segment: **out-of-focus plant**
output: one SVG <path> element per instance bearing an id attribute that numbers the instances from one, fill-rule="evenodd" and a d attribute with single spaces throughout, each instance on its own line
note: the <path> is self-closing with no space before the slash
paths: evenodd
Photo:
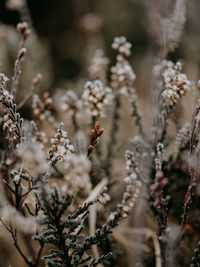
<path id="1" fill-rule="evenodd" d="M 188 233 L 195 232 L 196 221 L 192 224 L 190 214 L 193 210 L 198 210 L 195 206 L 199 199 L 198 188 L 200 145 L 199 141 L 200 109 L 199 103 L 195 103 L 194 116 L 176 132 L 171 132 L 172 121 L 186 94 L 192 91 L 192 83 L 184 73 L 182 63 L 167 60 L 168 53 L 174 50 L 180 40 L 185 18 L 186 1 L 177 0 L 172 17 L 161 21 L 161 33 L 159 42 L 161 46 L 160 62 L 154 68 L 154 76 L 157 93 L 156 112 L 151 117 L 151 127 L 147 128 L 139 103 L 134 84 L 136 77 L 128 58 L 131 54 L 131 45 L 124 36 L 114 38 L 112 47 L 117 53 L 115 61 L 111 67 L 102 50 L 97 51 L 89 69 L 90 79 L 85 85 L 80 96 L 71 90 L 65 91 L 56 91 L 52 97 L 46 91 L 41 98 L 36 91 L 37 87 L 42 81 L 42 76 L 38 73 L 32 82 L 30 90 L 18 104 L 18 96 L 24 58 L 28 52 L 24 46 L 31 33 L 27 23 L 18 24 L 17 29 L 21 38 L 11 84 L 5 74 L 0 73 L 0 93 L 1 115 L 0 124 L 1 132 L 0 136 L 1 154 L 0 162 L 2 193 L 0 200 L 0 219 L 2 224 L 12 237 L 14 246 L 28 266 L 42 266 L 42 259 L 49 266 L 123 266 L 128 263 L 128 255 L 130 250 L 126 236 L 137 234 L 151 237 L 153 244 L 148 239 L 142 239 L 141 251 L 146 251 L 150 253 L 141 253 L 135 259 L 135 266 L 150 266 L 155 263 L 155 267 L 176 266 L 181 261 L 179 257 L 187 241 Z M 119 135 L 120 123 L 124 118 L 123 103 L 128 103 L 130 110 L 130 122 L 132 118 L 138 134 L 126 143 L 129 148 L 125 153 L 126 167 L 126 175 L 124 179 L 124 192 L 120 201 L 115 191 L 116 185 L 120 188 L 121 184 L 115 177 L 116 160 L 115 155 L 122 140 Z M 138 222 L 152 217 L 157 228 L 157 236 L 146 221 L 146 227 L 132 227 L 130 218 L 124 228 L 122 222 L 133 210 L 133 216 L 139 216 Z M 194 235 L 190 248 L 191 266 L 198 266 L 199 254 L 199 243 L 192 253 L 196 242 Z M 64 114 L 68 119 L 68 124 L 73 134 L 66 133 L 63 122 L 59 123 L 57 117 Z M 30 120 L 23 118 L 22 109 L 32 100 Z M 109 127 L 100 128 L 106 116 L 110 121 Z M 176 191 L 181 192 L 181 204 L 176 204 Z M 183 211 L 180 221 L 176 210 L 177 205 Z M 173 229 L 172 220 L 176 220 L 178 230 Z M 124 253 L 125 257 L 119 257 L 120 253 Z M 120 223 L 119 230 L 114 230 Z M 199 240 L 198 231 L 195 238 Z M 27 247 L 26 251 L 22 243 Z"/>

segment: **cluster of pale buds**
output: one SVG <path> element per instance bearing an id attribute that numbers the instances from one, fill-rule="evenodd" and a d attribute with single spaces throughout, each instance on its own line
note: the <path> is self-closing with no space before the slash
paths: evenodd
<path id="1" fill-rule="evenodd" d="M 52 163 L 52 165 L 55 165 L 58 161 L 62 161 L 64 160 L 64 156 L 70 153 L 74 152 L 74 146 L 70 144 L 70 140 L 67 137 L 67 132 L 63 130 L 64 123 L 60 123 L 54 138 L 51 139 L 51 143 L 52 145 L 48 152 L 49 154 L 49 159 Z"/>
<path id="2" fill-rule="evenodd" d="M 126 37 L 122 36 L 120 37 L 116 37 L 114 38 L 114 42 L 112 43 L 112 47 L 113 49 L 118 51 L 121 54 L 126 56 L 130 56 L 131 54 L 131 50 L 132 44 L 127 41 Z"/>
<path id="3" fill-rule="evenodd" d="M 95 82 L 88 81 L 85 85 L 84 91 L 82 97 L 83 100 L 88 112 L 92 117 L 96 117 L 100 116 L 101 117 L 105 116 L 105 107 L 111 104 L 113 98 L 112 91 L 110 88 L 104 86 L 102 82 L 98 80 L 93 81 Z"/>
<path id="4" fill-rule="evenodd" d="M 127 41 L 125 37 L 116 37 L 112 45 L 112 48 L 118 51 L 119 54 L 117 55 L 116 60 L 116 64 L 112 67 L 111 68 L 111 86 L 113 89 L 120 90 L 121 95 L 122 94 L 127 94 L 131 95 L 133 90 L 133 82 L 135 81 L 136 77 L 136 76 L 131 66 L 127 60 L 126 60 L 125 56 L 129 56 L 131 54 L 130 47 L 131 49 L 131 44 Z"/>
<path id="5" fill-rule="evenodd" d="M 190 82 L 185 74 L 181 73 L 182 69 L 182 65 L 179 61 L 175 64 L 174 65 L 171 61 L 170 64 L 168 64 L 166 69 L 164 70 L 163 75 L 165 88 L 162 94 L 163 99 L 168 101 L 169 102 L 169 106 L 171 107 L 175 106 L 182 96 L 184 95 L 190 90 L 191 86 L 191 82 Z"/>

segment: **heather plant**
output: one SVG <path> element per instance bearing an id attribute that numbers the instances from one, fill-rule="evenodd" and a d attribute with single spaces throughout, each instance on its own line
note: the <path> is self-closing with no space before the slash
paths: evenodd
<path id="1" fill-rule="evenodd" d="M 146 119 L 135 88 L 136 74 L 129 61 L 132 45 L 124 36 L 115 37 L 111 46 L 115 55 L 114 62 L 108 59 L 102 49 L 96 51 L 89 68 L 89 81 L 82 85 L 82 91 L 78 93 L 71 89 L 40 93 L 37 88 L 42 85 L 42 74 L 33 75 L 30 89 L 22 100 L 18 97 L 24 61 L 29 51 L 24 47 L 32 32 L 27 22 L 18 23 L 17 30 L 19 37 L 19 49 L 14 67 L 13 77 L 9 80 L 4 73 L 0 73 L 0 103 L 1 107 L 0 132 L 1 157 L 0 162 L 1 193 L 0 198 L 0 222 L 12 239 L 14 247 L 27 266 L 72 266 L 132 266 L 199 266 L 199 218 L 192 215 L 199 210 L 199 165 L 200 145 L 199 141 L 200 109 L 199 102 L 195 99 L 190 121 L 174 125 L 184 104 L 183 100 L 189 94 L 195 93 L 195 88 L 185 73 L 181 61 L 173 62 L 166 57 L 178 46 L 185 21 L 186 0 L 176 0 L 174 10 L 170 18 L 160 19 L 159 39 L 160 53 L 152 74 L 152 83 L 155 88 L 153 112 Z M 122 163 L 121 154 L 119 168 L 116 154 L 120 154 L 120 146 L 124 138 L 120 134 L 121 123 L 124 119 L 124 106 L 128 107 L 130 120 L 134 124 L 135 133 L 130 140 L 126 140 L 125 163 Z M 23 109 L 29 105 L 30 114 L 26 116 Z M 134 262 L 130 263 L 131 253 L 133 253 Z M 131 239 L 135 241 L 138 246 L 132 246 Z M 12 1 L 8 1 L 8 5 L 13 5 Z M 65 121 L 60 121 L 61 116 Z"/>

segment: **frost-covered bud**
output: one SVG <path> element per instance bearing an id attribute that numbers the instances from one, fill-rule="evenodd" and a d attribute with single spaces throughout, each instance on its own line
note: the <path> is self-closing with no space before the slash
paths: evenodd
<path id="1" fill-rule="evenodd" d="M 23 36 L 24 40 L 26 40 L 30 35 L 31 31 L 28 27 L 28 24 L 25 22 L 21 23 L 20 22 L 17 26 L 17 29 L 19 33 Z"/>

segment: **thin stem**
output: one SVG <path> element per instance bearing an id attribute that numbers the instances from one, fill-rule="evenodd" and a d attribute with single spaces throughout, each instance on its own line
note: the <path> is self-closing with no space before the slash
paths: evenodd
<path id="1" fill-rule="evenodd" d="M 18 244 L 17 237 L 17 231 L 12 229 L 13 228 L 8 227 L 0 217 L 0 220 L 4 226 L 7 231 L 11 234 L 14 242 L 13 243 L 16 248 L 17 249 L 19 253 L 27 264 L 28 265 L 32 267 L 34 267 L 34 266 L 27 258 L 22 251 Z"/>
<path id="2" fill-rule="evenodd" d="M 114 152 L 115 147 L 117 143 L 117 134 L 119 130 L 120 108 L 121 104 L 120 97 L 121 96 L 117 95 L 114 100 L 114 109 L 112 121 L 112 126 L 110 134 L 110 140 L 108 145 L 108 149 L 106 157 L 103 163 L 106 175 L 110 178 L 111 176 L 111 158 Z"/>

